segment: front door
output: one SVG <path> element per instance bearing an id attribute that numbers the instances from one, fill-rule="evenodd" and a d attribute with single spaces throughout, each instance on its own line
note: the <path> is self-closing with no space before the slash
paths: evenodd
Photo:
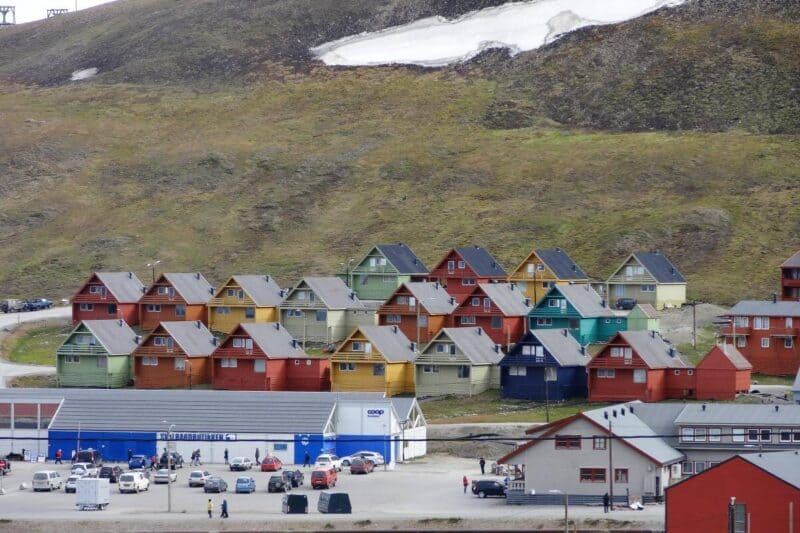
<path id="1" fill-rule="evenodd" d="M 655 479 L 655 496 L 657 499 L 661 497 L 661 480 L 660 476 L 656 476 Z"/>

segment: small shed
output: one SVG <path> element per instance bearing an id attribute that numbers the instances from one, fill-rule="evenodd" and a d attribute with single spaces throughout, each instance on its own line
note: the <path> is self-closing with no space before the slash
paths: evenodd
<path id="1" fill-rule="evenodd" d="M 627 329 L 630 331 L 654 331 L 661 334 L 659 315 L 658 311 L 650 304 L 638 304 L 627 314 Z"/>
<path id="2" fill-rule="evenodd" d="M 752 365 L 733 345 L 724 344 L 720 346 L 714 346 L 698 364 L 696 368 L 696 399 L 701 400 L 734 400 L 737 393 L 746 392 L 750 390 Z"/>

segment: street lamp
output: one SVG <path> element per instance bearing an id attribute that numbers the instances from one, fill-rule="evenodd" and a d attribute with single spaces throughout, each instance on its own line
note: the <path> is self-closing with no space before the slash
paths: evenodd
<path id="1" fill-rule="evenodd" d="M 563 495 L 564 513 L 564 529 L 565 533 L 569 533 L 569 529 L 568 510 L 569 507 L 568 492 L 556 489 L 555 490 L 551 490 L 548 492 L 555 494 L 559 494 Z"/>
<path id="2" fill-rule="evenodd" d="M 341 266 L 346 266 L 346 285 L 351 288 L 350 270 L 350 266 L 354 260 L 353 258 L 349 258 L 346 264 L 344 262 L 340 263 L 340 267 Z"/>
<path id="3" fill-rule="evenodd" d="M 157 265 L 161 263 L 160 259 L 146 265 L 147 267 L 152 269 L 152 279 L 153 285 L 155 282 L 155 270 Z"/>
<path id="4" fill-rule="evenodd" d="M 167 433 L 166 437 L 167 437 L 166 443 L 167 443 L 166 449 L 167 463 L 167 483 L 168 505 L 168 513 L 171 513 L 172 509 L 172 497 L 171 490 L 172 482 L 171 478 L 172 470 L 172 466 L 170 444 L 173 429 L 175 426 L 175 424 L 170 424 Z M 162 423 L 169 424 L 169 422 L 163 419 Z"/>

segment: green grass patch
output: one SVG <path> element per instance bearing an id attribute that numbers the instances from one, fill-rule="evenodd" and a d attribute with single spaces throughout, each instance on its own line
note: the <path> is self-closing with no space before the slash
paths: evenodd
<path id="1" fill-rule="evenodd" d="M 753 374 L 751 380 L 753 384 L 768 385 L 782 385 L 792 387 L 795 377 L 789 376 L 773 376 L 762 374 Z"/>
<path id="2" fill-rule="evenodd" d="M 60 326 L 24 327 L 10 336 L 3 342 L 2 351 L 4 357 L 13 362 L 25 364 L 47 365 L 54 366 L 56 362 L 55 351 L 63 342 L 72 330 L 71 326 L 58 325 Z"/>
<path id="3" fill-rule="evenodd" d="M 57 388 L 58 386 L 56 375 L 39 375 L 23 376 L 7 379 L 7 386 L 11 388 Z"/>
<path id="4" fill-rule="evenodd" d="M 715 328 L 711 326 L 697 330 L 696 347 L 689 343 L 677 344 L 677 350 L 683 355 L 686 362 L 696 366 L 702 358 L 711 350 L 715 343 Z"/>

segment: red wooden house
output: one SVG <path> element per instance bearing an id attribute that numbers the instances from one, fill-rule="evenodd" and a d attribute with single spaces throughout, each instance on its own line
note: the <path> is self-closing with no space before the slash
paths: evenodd
<path id="1" fill-rule="evenodd" d="M 750 391 L 752 366 L 736 348 L 731 345 L 725 344 L 721 346 L 714 346 L 698 364 L 695 370 L 696 382 L 696 400 L 734 400 L 737 393 Z"/>
<path id="2" fill-rule="evenodd" d="M 495 344 L 506 345 L 509 350 L 513 344 L 520 340 L 526 331 L 526 325 L 528 314 L 530 310 L 530 301 L 513 283 L 480 283 L 466 298 L 451 315 L 451 326 L 456 327 L 482 327 Z"/>
<path id="3" fill-rule="evenodd" d="M 246 323 L 238 325 L 219 347 L 215 351 L 212 357 L 211 378 L 213 388 L 231 390 L 283 391 L 319 391 L 330 390 L 330 362 L 326 359 L 309 357 L 300 345 L 280 323 Z"/>
<path id="4" fill-rule="evenodd" d="M 200 273 L 165 273 L 160 275 L 154 284 L 149 288 L 139 302 L 139 313 L 140 323 L 143 329 L 148 330 L 154 329 L 159 323 L 169 321 L 192 321 L 199 320 L 207 325 L 207 304 L 214 294 L 214 289 Z"/>
<path id="5" fill-rule="evenodd" d="M 174 321 L 160 323 L 133 352 L 134 362 L 134 379 L 136 388 L 154 389 L 171 388 L 188 388 L 210 383 L 210 356 L 219 344 L 216 338 L 201 321 L 187 322 Z"/>
<path id="6" fill-rule="evenodd" d="M 458 247 L 451 250 L 431 271 L 427 281 L 438 282 L 460 303 L 472 292 L 479 283 L 502 282 L 506 280 L 508 276 L 504 269 L 486 249 L 478 246 Z"/>
<path id="7" fill-rule="evenodd" d="M 658 333 L 649 331 L 624 331 L 616 334 L 587 365 L 589 401 L 620 402 L 636 400 L 655 402 L 668 398 L 688 398 L 694 395 L 694 369 L 687 366 L 676 349 L 664 341 Z"/>
<path id="8" fill-rule="evenodd" d="M 756 532 L 789 533 L 797 528 L 800 523 L 800 456 L 797 451 L 789 451 L 737 455 L 706 470 L 668 487 L 665 492 L 666 533 L 703 532 L 730 532 L 743 533 Z"/>
<path id="9" fill-rule="evenodd" d="M 146 288 L 133 272 L 95 272 L 83 285 L 71 299 L 73 326 L 84 320 L 122 319 L 129 325 L 135 325 L 139 323 L 138 303 Z"/>
<path id="10" fill-rule="evenodd" d="M 377 311 L 378 325 L 396 325 L 410 339 L 414 340 L 420 345 L 428 342 L 442 329 L 448 326 L 451 314 L 457 307 L 455 298 L 449 295 L 438 282 L 406 282 L 399 287 Z"/>
<path id="11" fill-rule="evenodd" d="M 800 250 L 781 265 L 781 299 L 791 301 L 800 301 Z"/>

